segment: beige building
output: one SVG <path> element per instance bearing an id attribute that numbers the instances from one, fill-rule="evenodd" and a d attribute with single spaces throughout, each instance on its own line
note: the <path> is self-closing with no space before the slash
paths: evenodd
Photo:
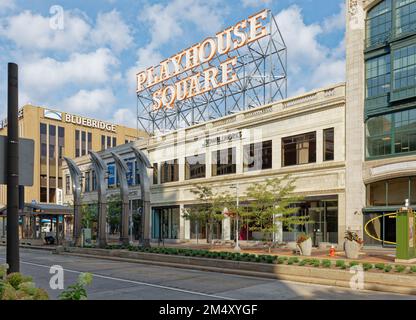
<path id="1" fill-rule="evenodd" d="M 346 115 L 346 203 L 347 225 L 352 229 L 357 230 L 363 235 L 366 245 L 391 246 L 395 244 L 396 232 L 394 213 L 409 199 L 412 206 L 416 208 L 416 48 L 416 0 L 348 0 L 347 7 L 346 54 L 347 58 Z"/>
<path id="2" fill-rule="evenodd" d="M 62 169 L 63 157 L 75 158 L 87 154 L 89 150 L 97 151 L 134 141 L 139 137 L 148 135 L 135 129 L 85 117 L 78 116 L 63 112 L 25 104 L 19 111 L 19 137 L 33 139 L 35 143 L 34 166 L 34 186 L 25 188 L 25 202 L 35 201 L 42 203 L 58 203 L 62 201 L 62 191 L 63 186 Z M 0 208 L 6 205 L 6 186 L 0 186 Z M 7 135 L 7 120 L 1 120 L 0 125 L 0 135 Z"/>
<path id="3" fill-rule="evenodd" d="M 281 177 L 288 174 L 297 179 L 295 192 L 305 197 L 301 204 L 300 214 L 310 216 L 315 223 L 299 228 L 298 232 L 306 232 L 313 236 L 315 243 L 324 242 L 339 243 L 343 238 L 346 223 L 345 208 L 345 84 L 339 84 L 276 103 L 252 109 L 247 111 L 144 140 L 132 143 L 145 151 L 154 167 L 151 189 L 151 237 L 155 240 L 162 238 L 166 241 L 193 241 L 206 238 L 206 227 L 197 225 L 194 221 L 185 221 L 181 211 L 188 206 L 197 205 L 197 200 L 191 190 L 198 184 L 213 185 L 218 192 L 222 190 L 243 195 L 250 184 L 274 177 Z M 111 149 L 122 156 L 130 169 L 129 178 L 132 215 L 138 214 L 141 203 L 140 190 L 134 172 L 134 156 L 130 150 L 131 143 Z M 90 159 L 86 156 L 75 159 L 84 175 L 83 202 L 92 204 L 96 203 L 97 197 Z M 110 195 L 120 193 L 116 183 L 116 169 L 108 149 L 99 153 L 108 165 L 108 185 Z M 214 238 L 225 240 L 234 239 L 234 228 L 232 220 L 225 219 L 215 227 Z M 244 240 L 261 240 L 262 236 L 249 230 L 243 220 L 240 238 Z M 64 165 L 65 188 L 64 193 L 65 202 L 72 203 L 68 168 Z M 283 229 L 279 236 L 282 241 L 296 240 L 296 233 Z M 237 190 L 231 188 L 237 184 Z"/>

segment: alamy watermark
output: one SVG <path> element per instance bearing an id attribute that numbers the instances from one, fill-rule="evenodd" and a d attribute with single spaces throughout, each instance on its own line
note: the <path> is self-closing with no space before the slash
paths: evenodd
<path id="1" fill-rule="evenodd" d="M 53 30 L 63 30 L 65 26 L 64 9 L 62 6 L 58 5 L 53 5 L 52 7 L 51 5 L 49 12 L 51 15 L 49 22 L 50 28 Z"/>

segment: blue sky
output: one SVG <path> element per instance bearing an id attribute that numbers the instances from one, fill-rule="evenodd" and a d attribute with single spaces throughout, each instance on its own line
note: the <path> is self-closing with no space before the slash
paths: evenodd
<path id="1" fill-rule="evenodd" d="M 0 118 L 6 114 L 6 85 L 7 62 L 17 62 L 20 69 L 20 90 L 19 105 L 30 103 L 101 119 L 135 126 L 136 100 L 134 87 L 135 73 L 146 67 L 155 65 L 165 58 L 200 41 L 264 8 L 270 8 L 275 15 L 288 47 L 288 71 L 289 97 L 323 86 L 344 81 L 345 67 L 344 37 L 345 33 L 345 0 L 173 0 L 166 1 L 120 0 L 0 0 L 0 97 L 1 101 Z M 64 9 L 63 25 L 56 14 L 52 7 L 57 5 Z"/>

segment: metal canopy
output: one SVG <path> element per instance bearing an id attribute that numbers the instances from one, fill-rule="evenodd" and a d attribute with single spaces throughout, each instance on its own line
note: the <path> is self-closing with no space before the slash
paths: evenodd
<path id="1" fill-rule="evenodd" d="M 245 46 L 222 55 L 216 54 L 213 59 L 206 63 L 190 69 L 163 82 L 146 89 L 138 93 L 137 107 L 138 127 L 150 134 L 165 133 L 197 124 L 213 120 L 236 113 L 281 100 L 287 98 L 287 48 L 273 14 L 269 11 L 267 24 L 268 30 L 268 35 Z M 225 61 L 237 55 L 238 61 L 233 71 L 237 74 L 238 80 L 234 82 L 199 95 L 179 102 L 175 102 L 174 108 L 170 109 L 163 108 L 156 111 L 152 111 L 154 92 L 166 86 L 173 85 L 179 81 L 212 67 L 217 67 Z M 221 77 L 221 69 L 218 73 Z"/>
<path id="2" fill-rule="evenodd" d="M 36 215 L 72 215 L 73 213 L 73 208 L 70 206 L 66 206 L 55 204 L 43 204 L 25 203 L 23 213 L 20 214 L 24 214 L 29 213 Z M 0 216 L 4 216 L 7 215 L 7 207 L 2 207 L 4 208 L 0 208 Z"/>

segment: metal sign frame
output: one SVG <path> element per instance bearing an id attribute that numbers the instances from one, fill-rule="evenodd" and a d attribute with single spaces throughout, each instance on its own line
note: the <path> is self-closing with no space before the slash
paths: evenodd
<path id="1" fill-rule="evenodd" d="M 267 36 L 256 40 L 245 46 L 220 55 L 216 53 L 212 60 L 190 69 L 142 91 L 137 93 L 137 115 L 138 127 L 151 135 L 168 132 L 224 117 L 239 112 L 281 100 L 287 98 L 287 48 L 274 16 L 269 9 L 266 23 L 268 32 Z M 222 86 L 181 101 L 176 101 L 173 108 L 164 108 L 153 111 L 153 93 L 157 90 L 176 83 L 193 75 L 200 73 L 209 68 L 218 66 L 233 57 L 237 57 L 237 65 L 232 68 L 237 75 L 237 81 Z M 218 75 L 221 76 L 221 69 Z"/>

